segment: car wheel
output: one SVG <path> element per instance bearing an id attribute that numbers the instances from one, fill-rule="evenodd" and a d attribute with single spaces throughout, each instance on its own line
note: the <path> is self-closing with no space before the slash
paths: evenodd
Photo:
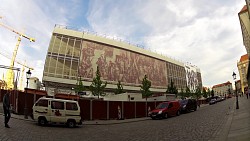
<path id="1" fill-rule="evenodd" d="M 166 119 L 168 118 L 168 114 L 166 112 L 164 115 L 165 120 Z"/>
<path id="2" fill-rule="evenodd" d="M 178 110 L 176 114 L 178 117 L 180 115 L 180 111 Z"/>
<path id="3" fill-rule="evenodd" d="M 40 126 L 44 126 L 48 123 L 47 122 L 46 118 L 42 117 L 40 117 L 38 121 L 38 123 Z"/>
<path id="4" fill-rule="evenodd" d="M 69 128 L 74 128 L 76 126 L 76 122 L 73 120 L 68 120 L 67 124 Z"/>
<path id="5" fill-rule="evenodd" d="M 197 106 L 194 110 L 195 112 L 197 110 Z"/>
<path id="6" fill-rule="evenodd" d="M 150 117 L 154 120 L 157 118 L 154 117 Z"/>

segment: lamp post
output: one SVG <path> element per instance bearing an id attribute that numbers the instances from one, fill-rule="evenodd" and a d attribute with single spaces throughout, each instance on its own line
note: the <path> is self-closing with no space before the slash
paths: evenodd
<path id="1" fill-rule="evenodd" d="M 233 74 L 234 75 L 232 75 L 235 82 L 235 86 L 236 98 L 236 109 L 239 109 L 238 96 L 236 82 L 236 75 L 234 71 Z"/>
<path id="2" fill-rule="evenodd" d="M 27 102 L 27 90 L 29 81 L 31 74 L 30 68 L 26 73 L 26 77 L 27 81 L 26 82 L 25 95 L 25 100 L 24 113 L 25 117 L 23 118 L 28 119 L 27 113 L 28 115 Z"/>

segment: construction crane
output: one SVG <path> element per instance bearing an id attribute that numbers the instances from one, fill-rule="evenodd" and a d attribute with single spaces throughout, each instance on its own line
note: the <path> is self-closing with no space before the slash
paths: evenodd
<path id="1" fill-rule="evenodd" d="M 27 68 L 31 70 L 33 70 L 35 69 L 26 65 L 26 60 L 25 63 L 22 63 L 16 60 L 15 59 L 16 64 L 17 62 L 18 64 L 23 66 L 21 70 L 21 76 L 20 83 L 18 84 L 20 84 L 18 89 L 21 90 L 25 89 L 23 87 L 23 80 L 24 72 L 25 68 Z M 11 60 L 12 58 L 7 55 L 4 54 L 0 52 L 1 55 Z"/>
<path id="2" fill-rule="evenodd" d="M 14 67 L 14 63 L 16 58 L 17 53 L 21 40 L 22 37 L 27 39 L 31 42 L 35 42 L 35 39 L 33 38 L 31 38 L 22 33 L 18 32 L 14 29 L 0 22 L 0 26 L 1 26 L 19 35 L 18 40 L 15 47 L 11 60 L 10 68 Z M 7 89 L 13 89 L 14 87 L 14 73 L 12 69 L 8 69 L 6 77 Z M 2 18 L 0 15 L 0 19 Z"/>

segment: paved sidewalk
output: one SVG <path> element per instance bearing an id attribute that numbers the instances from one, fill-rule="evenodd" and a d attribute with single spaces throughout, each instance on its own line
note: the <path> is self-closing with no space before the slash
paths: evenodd
<path id="1" fill-rule="evenodd" d="M 239 102 L 239 109 L 235 109 L 233 116 L 232 122 L 227 139 L 229 141 L 250 141 L 250 99 L 247 99 L 245 95 L 244 97 L 240 97 L 238 98 Z"/>
<path id="2" fill-rule="evenodd" d="M 236 99 L 235 97 L 233 109 L 230 110 L 228 119 L 220 132 L 216 140 L 221 141 L 250 141 L 250 97 L 248 100 L 246 96 L 242 97 L 238 97 L 239 105 L 239 109 L 236 109 Z"/>

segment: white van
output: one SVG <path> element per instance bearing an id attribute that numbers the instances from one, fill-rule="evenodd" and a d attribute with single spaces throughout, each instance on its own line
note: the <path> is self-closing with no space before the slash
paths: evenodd
<path id="1" fill-rule="evenodd" d="M 80 114 L 80 109 L 79 105 L 77 101 L 60 99 L 50 98 L 42 97 L 40 98 L 39 98 L 33 106 L 33 114 L 34 120 L 38 121 L 38 124 L 41 125 L 45 125 L 48 123 L 63 123 L 67 125 L 69 126 L 67 127 L 75 127 L 77 123 L 78 125 L 82 124 L 82 122 Z"/>

